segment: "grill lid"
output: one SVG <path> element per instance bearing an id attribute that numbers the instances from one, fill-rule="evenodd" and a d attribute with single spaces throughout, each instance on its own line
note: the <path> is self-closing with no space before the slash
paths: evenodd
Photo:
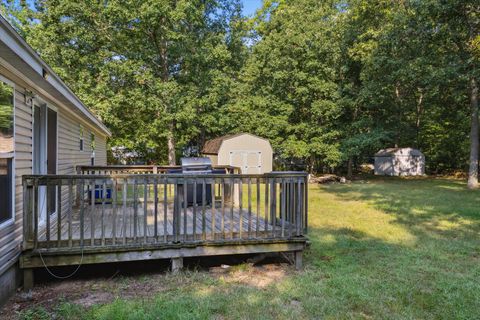
<path id="1" fill-rule="evenodd" d="M 205 173 L 211 173 L 212 171 L 212 166 L 211 159 L 207 157 L 192 157 L 184 158 L 186 157 L 182 158 L 181 159 L 182 173 L 190 173 L 194 174 Z"/>

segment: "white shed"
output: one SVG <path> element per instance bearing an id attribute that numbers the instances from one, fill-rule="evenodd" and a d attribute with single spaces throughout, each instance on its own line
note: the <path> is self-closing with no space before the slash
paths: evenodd
<path id="1" fill-rule="evenodd" d="M 248 133 L 238 133 L 240 134 L 228 135 L 209 140 L 205 144 L 202 150 L 202 154 L 210 158 L 213 165 L 229 165 L 241 168 L 242 173 L 247 174 L 260 174 L 272 171 L 273 154 L 273 150 L 268 140 Z"/>
<path id="2" fill-rule="evenodd" d="M 425 157 L 421 151 L 411 148 L 388 148 L 381 150 L 375 154 L 375 160 L 374 171 L 375 175 L 404 176 L 410 176 L 425 175 Z"/>

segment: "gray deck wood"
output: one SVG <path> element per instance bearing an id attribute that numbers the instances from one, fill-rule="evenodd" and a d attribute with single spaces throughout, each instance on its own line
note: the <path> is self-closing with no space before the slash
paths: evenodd
<path id="1" fill-rule="evenodd" d="M 84 212 L 84 225 L 83 238 L 87 245 L 92 240 L 92 226 L 93 224 L 93 240 L 110 240 L 114 238 L 119 241 L 125 238 L 151 238 L 155 236 L 155 226 L 157 238 L 164 238 L 166 229 L 167 236 L 174 236 L 173 204 L 168 203 L 166 216 L 163 203 L 158 204 L 157 222 L 155 225 L 154 203 L 148 202 L 146 209 L 146 218 L 144 203 L 140 202 L 136 210 L 130 206 L 124 208 L 120 206 L 114 211 L 111 204 L 106 204 L 103 210 L 101 205 L 96 204 L 93 208 L 85 205 Z M 187 207 L 186 224 L 186 234 L 185 231 L 185 216 L 184 208 L 181 209 L 181 219 L 179 229 L 179 237 L 181 238 L 186 235 L 190 239 L 213 239 L 213 235 L 217 239 L 230 238 L 233 232 L 235 237 L 248 238 L 272 230 L 272 225 L 265 222 L 265 218 L 253 212 L 249 214 L 248 209 L 243 209 L 241 213 L 239 208 L 225 207 L 225 211 L 217 204 L 214 211 L 210 206 L 206 206 L 204 220 L 201 206 L 197 206 L 195 215 L 193 206 Z M 74 208 L 71 215 L 71 240 L 81 240 L 80 208 Z M 61 226 L 61 241 L 69 240 L 69 217 L 67 213 L 62 217 Z M 55 221 L 50 227 L 50 242 L 55 243 L 58 239 L 58 227 Z M 47 241 L 46 228 L 41 226 L 39 234 L 39 242 Z M 212 224 L 215 228 L 212 233 Z M 279 230 L 279 224 L 275 227 Z"/>

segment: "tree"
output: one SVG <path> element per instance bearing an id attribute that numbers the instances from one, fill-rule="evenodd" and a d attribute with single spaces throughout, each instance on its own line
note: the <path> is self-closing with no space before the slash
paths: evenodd
<path id="1" fill-rule="evenodd" d="M 220 79 L 229 77 L 239 67 L 232 67 L 234 58 L 240 58 L 243 45 L 238 40 L 241 28 L 240 5 L 238 1 L 152 1 L 131 0 L 127 1 L 87 2 L 47 0 L 35 2 L 35 9 L 20 5 L 9 5 L 10 13 L 27 40 L 55 70 L 111 129 L 114 134 L 111 144 L 125 146 L 138 151 L 148 159 L 175 164 L 176 154 L 198 136 L 205 133 L 203 118 L 207 106 L 222 98 L 213 94 L 221 83 L 229 83 Z M 17 19 L 24 16 L 28 11 L 31 19 Z"/>
<path id="2" fill-rule="evenodd" d="M 338 91 L 336 67 L 339 51 L 334 35 L 334 11 L 330 3 L 321 3 L 311 0 L 291 2 L 287 1 L 273 2 L 266 2 L 255 22 L 255 36 L 260 40 L 252 45 L 250 56 L 242 72 L 239 97 L 232 103 L 231 110 L 237 119 L 237 129 L 244 128 L 270 139 L 279 156 L 284 159 L 304 159 L 309 169 L 324 168 L 330 170 L 340 163 L 341 157 L 339 149 L 339 130 L 336 124 L 341 111 L 338 104 Z"/>

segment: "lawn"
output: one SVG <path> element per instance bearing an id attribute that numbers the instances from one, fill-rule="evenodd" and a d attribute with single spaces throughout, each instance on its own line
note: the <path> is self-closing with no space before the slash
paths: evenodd
<path id="1" fill-rule="evenodd" d="M 468 191 L 463 181 L 440 179 L 392 179 L 362 180 L 343 185 L 310 186 L 309 236 L 311 243 L 305 258 L 305 269 L 299 273 L 284 265 L 255 267 L 245 264 L 217 272 L 189 270 L 177 275 L 163 273 L 132 278 L 118 277 L 97 282 L 109 286 L 111 300 L 87 306 L 62 296 L 50 307 L 39 305 L 18 312 L 20 318 L 48 318 L 52 317 L 74 319 L 263 319 L 310 319 L 314 318 L 337 319 L 358 318 L 373 319 L 475 319 L 480 317 L 480 191 Z M 149 295 L 140 294 L 131 283 L 155 283 L 156 290 Z M 71 282 L 72 290 L 79 282 Z"/>

